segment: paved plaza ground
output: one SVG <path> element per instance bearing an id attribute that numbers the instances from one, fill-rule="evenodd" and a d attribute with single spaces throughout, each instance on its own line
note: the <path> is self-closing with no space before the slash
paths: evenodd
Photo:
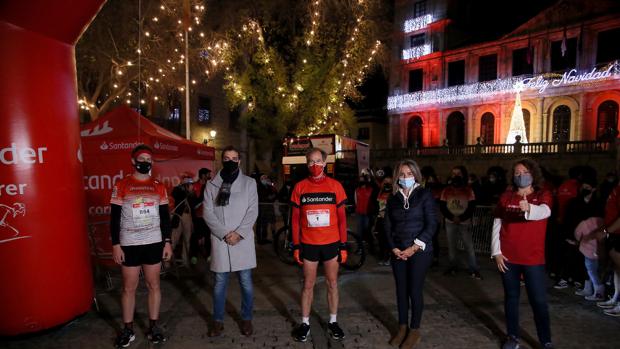
<path id="1" fill-rule="evenodd" d="M 206 265 L 200 262 L 195 270 L 179 269 L 179 276 L 167 275 L 162 282 L 163 297 L 161 323 L 169 337 L 167 343 L 153 346 L 143 336 L 149 321 L 146 312 L 146 289 L 142 283 L 139 289 L 136 322 L 137 339 L 130 348 L 166 347 L 175 348 L 388 348 L 387 342 L 391 332 L 398 328 L 394 284 L 390 268 L 377 265 L 374 257 L 369 257 L 365 266 L 357 272 L 344 272 L 339 280 L 341 300 L 339 320 L 348 337 L 341 342 L 334 342 L 326 336 L 327 306 L 324 279 L 320 278 L 315 293 L 315 301 L 311 321 L 311 339 L 306 343 L 294 343 L 289 333 L 300 318 L 299 303 L 301 283 L 300 268 L 285 265 L 277 260 L 270 245 L 257 247 L 259 263 L 254 275 L 255 287 L 254 336 L 247 338 L 242 336 L 236 322 L 239 318 L 239 289 L 235 278 L 231 279 L 224 335 L 218 338 L 207 338 L 207 326 L 212 314 L 212 276 L 205 271 Z M 499 348 L 505 333 L 502 289 L 499 276 L 488 259 L 479 255 L 484 280 L 474 280 L 464 273 L 453 276 L 443 276 L 444 264 L 430 270 L 425 287 L 425 307 L 422 326 L 423 339 L 418 348 Z M 119 329 L 121 316 L 119 288 L 121 283 L 119 273 L 112 273 L 113 290 L 97 289 L 99 311 L 93 310 L 65 326 L 32 336 L 0 341 L 1 348 L 112 348 L 115 334 Z M 573 295 L 574 289 L 554 290 L 549 282 L 549 299 L 553 336 L 557 348 L 620 348 L 620 318 L 607 317 L 592 303 Z M 522 337 L 526 348 L 536 348 L 536 335 L 530 308 L 523 288 L 521 312 Z"/>

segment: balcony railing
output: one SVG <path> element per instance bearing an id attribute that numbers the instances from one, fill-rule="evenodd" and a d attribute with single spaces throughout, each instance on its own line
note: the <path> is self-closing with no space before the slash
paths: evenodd
<path id="1" fill-rule="evenodd" d="M 374 149 L 371 150 L 371 157 L 375 159 L 396 159 L 432 156 L 480 156 L 491 157 L 496 156 L 519 155 L 528 156 L 558 154 L 566 153 L 577 154 L 597 154 L 612 153 L 616 151 L 615 143 L 607 141 L 572 141 L 570 142 L 559 142 L 502 144 L 453 146 L 426 147 L 420 148 Z"/>

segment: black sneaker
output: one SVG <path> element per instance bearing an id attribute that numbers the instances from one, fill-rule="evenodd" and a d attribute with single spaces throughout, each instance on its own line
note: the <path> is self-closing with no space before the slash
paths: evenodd
<path id="1" fill-rule="evenodd" d="M 293 339 L 298 342 L 306 342 L 310 333 L 310 326 L 309 324 L 301 323 L 293 332 Z"/>
<path id="2" fill-rule="evenodd" d="M 475 271 L 470 274 L 471 276 L 471 278 L 478 280 L 483 280 L 483 278 L 480 273 L 479 271 Z"/>
<path id="3" fill-rule="evenodd" d="M 337 322 L 333 322 L 328 324 L 328 332 L 332 339 L 337 340 L 341 340 L 345 338 L 345 335 L 343 331 L 339 326 Z"/>
<path id="4" fill-rule="evenodd" d="M 147 333 L 147 337 L 153 344 L 157 344 L 166 341 L 166 337 L 163 334 L 162 330 L 157 326 L 154 326 L 150 328 L 150 329 Z"/>
<path id="5" fill-rule="evenodd" d="M 118 335 L 115 341 L 115 346 L 118 348 L 124 348 L 129 346 L 131 342 L 135 340 L 135 333 L 130 329 L 126 327 L 118 334 Z"/>

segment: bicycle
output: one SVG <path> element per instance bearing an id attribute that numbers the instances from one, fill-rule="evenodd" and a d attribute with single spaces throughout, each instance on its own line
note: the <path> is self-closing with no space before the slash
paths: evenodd
<path id="1" fill-rule="evenodd" d="M 347 230 L 347 238 L 346 249 L 348 253 L 348 257 L 346 263 L 342 264 L 343 268 L 353 271 L 362 267 L 366 258 L 366 249 L 362 239 L 357 234 L 350 230 Z M 293 246 L 291 229 L 289 225 L 285 225 L 276 232 L 273 238 L 274 251 L 280 260 L 286 264 L 295 266 L 296 262 L 293 256 Z"/>

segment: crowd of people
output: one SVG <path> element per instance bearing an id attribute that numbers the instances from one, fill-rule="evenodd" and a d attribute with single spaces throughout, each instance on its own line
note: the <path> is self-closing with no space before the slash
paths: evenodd
<path id="1" fill-rule="evenodd" d="M 161 263 L 170 263 L 175 250 L 180 250 L 181 263 L 190 266 L 203 256 L 214 276 L 213 303 L 213 323 L 209 325 L 208 335 L 214 337 L 223 334 L 227 285 L 231 274 L 237 274 L 242 294 L 240 330 L 245 337 L 253 334 L 253 290 L 252 271 L 257 265 L 255 244 L 269 243 L 269 232 L 274 233 L 277 216 L 290 223 L 295 261 L 303 268 L 303 281 L 300 303 L 301 321 L 292 334 L 295 341 L 305 342 L 310 336 L 310 315 L 318 269 L 321 265 L 325 273 L 329 314 L 328 333 L 335 340 L 345 339 L 345 332 L 337 322 L 339 264 L 347 261 L 347 203 L 353 205 L 357 232 L 381 266 L 391 266 L 395 284 L 399 328 L 389 340 L 389 344 L 405 349 L 414 348 L 421 340 L 420 328 L 423 310 L 423 287 L 428 268 L 443 264 L 446 276 L 453 277 L 463 270 L 474 280 L 483 281 L 474 246 L 472 223 L 477 207 L 484 207 L 493 220 L 489 250 L 500 274 L 504 290 L 507 337 L 503 349 L 519 348 L 519 302 L 521 286 L 525 286 L 533 311 L 539 342 L 543 348 L 553 348 L 547 302 L 547 281 L 552 278 L 557 289 L 576 287 L 575 294 L 593 302 L 609 316 L 620 316 L 620 189 L 616 175 L 608 173 L 599 185 L 595 169 L 580 165 L 571 169 L 567 180 L 559 182 L 534 161 L 525 159 L 514 162 L 509 171 L 494 165 L 480 178 L 461 165 L 452 167 L 444 184 L 431 166 L 420 168 L 414 160 L 402 160 L 394 168 L 366 169 L 361 172 L 352 198 L 348 198 L 343 184 L 325 174 L 327 153 L 314 147 L 306 153 L 308 177 L 294 184 L 288 179 L 278 190 L 275 180 L 264 174 L 245 175 L 240 166 L 240 153 L 232 145 L 222 150 L 222 167 L 213 177 L 208 169 L 200 169 L 196 180 L 190 175 L 181 178 L 181 184 L 172 190 L 173 205 L 163 185 L 151 177 L 152 150 L 141 144 L 132 151 L 131 160 L 136 172 L 115 184 L 111 201 L 111 229 L 114 260 L 122 266 L 123 286 L 121 301 L 124 326 L 116 341 L 117 347 L 126 347 L 134 340 L 133 319 L 138 276 L 142 268 L 148 290 L 149 329 L 146 336 L 155 344 L 166 340 L 158 324 L 161 295 L 159 284 Z M 440 234 L 446 234 L 447 260 L 440 260 Z M 466 262 L 462 267 L 459 262 L 458 240 L 462 242 Z"/>

